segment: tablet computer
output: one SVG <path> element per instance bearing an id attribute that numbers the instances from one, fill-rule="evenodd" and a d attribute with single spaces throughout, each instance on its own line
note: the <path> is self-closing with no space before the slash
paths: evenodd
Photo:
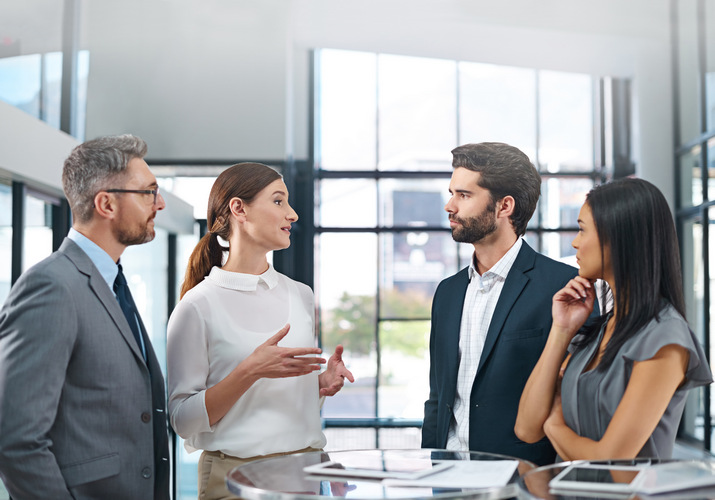
<path id="1" fill-rule="evenodd" d="M 386 478 L 407 479 L 418 479 L 450 468 L 452 464 L 448 461 L 437 462 L 427 459 L 406 459 L 375 460 L 357 464 L 345 464 L 332 461 L 328 461 L 304 467 L 303 471 L 310 474 L 334 476 L 382 479 Z"/>
<path id="2" fill-rule="evenodd" d="M 617 494 L 629 494 L 633 492 L 633 481 L 639 472 L 644 469 L 644 465 L 590 464 L 585 462 L 572 464 L 567 467 L 549 482 L 550 489 L 556 492 L 562 491 L 575 492 L 593 492 L 604 493 L 609 492 Z"/>

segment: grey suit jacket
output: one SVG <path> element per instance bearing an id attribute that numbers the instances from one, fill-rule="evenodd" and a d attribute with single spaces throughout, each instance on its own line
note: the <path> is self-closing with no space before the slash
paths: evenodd
<path id="1" fill-rule="evenodd" d="M 147 357 L 145 361 L 115 297 L 90 259 L 73 241 L 66 238 L 59 250 L 23 274 L 14 286 L 0 313 L 0 476 L 14 500 L 30 498 L 57 499 L 168 499 L 169 471 L 164 381 L 153 350 L 142 325 Z"/>

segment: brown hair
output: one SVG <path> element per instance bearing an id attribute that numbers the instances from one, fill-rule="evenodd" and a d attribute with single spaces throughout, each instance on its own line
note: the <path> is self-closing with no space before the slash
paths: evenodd
<path id="1" fill-rule="evenodd" d="M 465 168 L 481 174 L 478 185 L 489 190 L 493 202 L 511 195 L 515 201 L 515 207 L 510 220 L 517 236 L 521 236 L 525 233 L 527 225 L 535 210 L 540 195 L 541 183 L 540 175 L 525 153 L 514 147 L 503 143 L 493 142 L 486 142 L 477 144 L 465 144 L 452 150 L 453 158 L 453 168 Z"/>
<path id="2" fill-rule="evenodd" d="M 207 215 L 207 232 L 198 243 L 190 256 L 184 281 L 181 288 L 181 297 L 205 278 L 213 266 L 222 266 L 223 252 L 227 249 L 218 242 L 218 236 L 229 241 L 231 212 L 229 203 L 232 198 L 239 198 L 245 203 L 250 204 L 258 193 L 281 176 L 277 171 L 266 165 L 258 163 L 239 163 L 228 168 L 219 175 L 213 185 L 209 197 Z"/>

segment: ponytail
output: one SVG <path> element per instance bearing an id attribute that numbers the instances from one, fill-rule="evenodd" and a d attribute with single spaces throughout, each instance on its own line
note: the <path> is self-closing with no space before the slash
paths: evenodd
<path id="1" fill-rule="evenodd" d="M 223 255 L 225 248 L 220 245 L 216 233 L 207 232 L 200 240 L 190 256 L 184 281 L 181 288 L 180 299 L 191 289 L 203 280 L 210 272 L 212 267 L 217 266 L 221 266 Z"/>

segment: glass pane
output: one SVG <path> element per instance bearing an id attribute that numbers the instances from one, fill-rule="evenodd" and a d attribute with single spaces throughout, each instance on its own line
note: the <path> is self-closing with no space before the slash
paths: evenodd
<path id="1" fill-rule="evenodd" d="M 23 272 L 42 260 L 52 253 L 53 234 L 52 227 L 52 205 L 28 193 L 25 199 L 25 221 L 23 251 Z"/>
<path id="2" fill-rule="evenodd" d="M 584 172 L 593 170 L 593 112 L 592 81 L 589 75 L 543 71 L 539 71 L 539 115 L 540 135 L 539 154 L 540 170 L 548 172 Z"/>
<path id="3" fill-rule="evenodd" d="M 708 200 L 715 200 L 715 138 L 710 138 L 707 143 L 708 181 Z"/>
<path id="4" fill-rule="evenodd" d="M 575 257 L 576 251 L 571 244 L 576 236 L 577 232 L 547 232 L 542 234 L 541 248 L 540 252 L 552 259 L 562 261 L 577 268 Z"/>
<path id="5" fill-rule="evenodd" d="M 89 70 L 89 50 L 81 50 L 78 54 L 77 81 L 77 107 L 75 115 L 76 121 L 75 126 L 76 136 L 79 141 L 84 141 L 85 137 L 86 122 L 87 93 Z"/>
<path id="6" fill-rule="evenodd" d="M 525 242 L 534 250 L 540 253 L 541 251 L 541 247 L 539 235 L 538 233 L 527 231 L 524 237 Z"/>
<path id="7" fill-rule="evenodd" d="M 421 428 L 407 427 L 409 428 L 384 428 L 378 429 L 379 441 L 380 447 L 384 449 L 419 449 L 421 446 Z M 422 414 L 418 417 L 422 420 Z"/>
<path id="8" fill-rule="evenodd" d="M 715 2 L 711 1 L 705 3 L 705 14 L 704 18 L 705 30 L 705 47 L 706 52 L 705 85 L 706 123 L 706 130 L 711 131 L 715 130 Z"/>
<path id="9" fill-rule="evenodd" d="M 703 201 L 702 188 L 701 163 L 700 146 L 696 146 L 687 153 L 680 157 L 680 166 L 679 170 L 681 197 L 681 204 L 683 207 L 700 205 Z"/>
<path id="10" fill-rule="evenodd" d="M 697 7 L 698 2 L 692 1 L 677 1 L 678 37 L 677 43 L 678 51 L 678 75 L 680 119 L 681 143 L 686 143 L 698 136 L 700 132 L 698 76 Z"/>
<path id="11" fill-rule="evenodd" d="M 171 192 L 190 204 L 194 207 L 194 217 L 197 219 L 207 219 L 208 200 L 210 191 L 216 178 L 215 176 L 205 177 L 174 176 L 176 177 L 158 177 L 159 188 Z"/>
<path id="12" fill-rule="evenodd" d="M 456 120 L 456 63 L 452 61 L 389 55 L 378 55 L 378 77 L 379 95 L 378 99 L 379 127 L 378 133 L 379 153 L 379 170 L 451 170 L 451 150 L 457 145 Z"/>
<path id="13" fill-rule="evenodd" d="M 121 259 L 123 269 L 133 297 L 155 351 L 163 372 L 166 373 L 166 329 L 168 302 L 167 288 L 168 266 L 168 233 L 164 230 L 157 227 L 155 240 L 145 244 L 129 246 L 123 253 Z"/>
<path id="14" fill-rule="evenodd" d="M 184 440 L 180 437 L 176 435 L 177 443 L 177 460 L 178 464 L 175 470 L 177 498 L 179 500 L 196 500 L 198 497 L 198 464 L 201 453 L 198 451 L 189 454 L 184 447 Z"/>
<path id="15" fill-rule="evenodd" d="M 372 428 L 325 428 L 324 431 L 327 441 L 324 451 L 335 451 L 355 449 L 372 449 L 376 447 L 376 429 Z"/>
<path id="16" fill-rule="evenodd" d="M 381 357 L 381 375 L 379 389 L 379 417 L 411 418 L 420 419 L 424 414 L 424 404 L 429 394 L 429 343 L 430 321 L 382 321 L 379 328 Z"/>
<path id="17" fill-rule="evenodd" d="M 377 190 L 376 181 L 372 179 L 325 179 L 317 181 L 319 192 L 319 197 L 316 201 L 316 214 L 315 219 L 320 227 L 377 227 Z"/>
<path id="18" fill-rule="evenodd" d="M 548 178 L 543 181 L 540 202 L 542 224 L 544 228 L 576 227 L 579 212 L 586 198 L 586 194 L 593 188 L 594 184 L 590 178 Z"/>
<path id="19" fill-rule="evenodd" d="M 381 179 L 378 184 L 380 203 L 379 223 L 384 226 L 441 227 L 449 228 L 448 213 L 443 209 L 449 198 L 449 186 L 450 178 L 440 179 L 422 179 L 418 180 L 400 179 Z"/>
<path id="20" fill-rule="evenodd" d="M 342 344 L 345 349 L 343 358 L 356 379 L 354 384 L 347 383 L 338 395 L 326 399 L 323 408 L 323 417 L 375 417 L 375 387 L 377 371 L 377 354 L 375 348 L 376 329 L 377 249 L 377 236 L 373 234 L 338 234 L 326 233 L 317 237 L 316 266 L 318 273 L 316 284 L 317 300 L 319 311 L 321 341 L 325 356 L 330 356 L 337 344 Z"/>
<path id="21" fill-rule="evenodd" d="M 516 146 L 533 159 L 536 151 L 536 70 L 486 64 L 460 62 L 459 67 L 459 144 L 489 141 L 503 142 Z"/>
<path id="22" fill-rule="evenodd" d="M 5 184 L 0 184 L 0 304 L 4 303 L 10 291 L 11 277 L 12 249 L 12 190 L 10 186 Z"/>
<path id="23" fill-rule="evenodd" d="M 24 56 L 0 58 L 0 99 L 28 113 L 36 118 L 40 118 L 41 56 L 38 54 Z"/>
<path id="24" fill-rule="evenodd" d="M 707 258 L 710 265 L 709 270 L 709 277 L 708 281 L 710 300 L 708 305 L 709 309 L 709 317 L 710 323 L 709 327 L 710 345 L 710 349 L 709 356 L 710 360 L 715 359 L 715 345 L 712 341 L 715 330 L 715 300 L 712 299 L 715 297 L 715 267 L 712 266 L 715 261 L 715 207 L 708 207 L 708 222 L 709 226 L 708 241 L 709 248 Z M 710 409 L 711 419 L 715 412 L 715 401 L 710 400 Z M 699 336 L 701 343 L 705 343 L 703 337 Z"/>
<path id="25" fill-rule="evenodd" d="M 457 271 L 457 247 L 448 231 L 443 233 L 421 231 L 388 233 L 380 235 L 381 260 L 380 267 L 380 283 L 381 293 L 380 318 L 396 318 L 429 319 L 432 297 L 439 282 Z"/>
<path id="26" fill-rule="evenodd" d="M 704 280 L 704 266 L 702 250 L 703 239 L 702 222 L 700 218 L 685 221 L 682 225 L 682 239 L 681 243 L 682 251 L 683 285 L 686 307 L 686 316 L 691 327 L 698 339 L 703 342 L 705 333 L 704 322 L 704 290 L 703 286 Z M 684 434 L 703 440 L 703 422 L 702 387 L 689 392 L 683 419 Z"/>
<path id="27" fill-rule="evenodd" d="M 60 127 L 60 116 L 61 112 L 60 107 L 61 100 L 62 64 L 63 54 L 60 52 L 46 53 L 43 58 L 43 78 L 42 107 L 41 112 L 43 120 L 53 127 L 59 129 Z"/>
<path id="28" fill-rule="evenodd" d="M 336 50 L 320 50 L 320 64 L 318 108 L 320 124 L 316 133 L 319 143 L 317 150 L 320 157 L 318 161 L 321 168 L 335 170 L 374 170 L 376 161 L 376 93 L 376 54 Z"/>

